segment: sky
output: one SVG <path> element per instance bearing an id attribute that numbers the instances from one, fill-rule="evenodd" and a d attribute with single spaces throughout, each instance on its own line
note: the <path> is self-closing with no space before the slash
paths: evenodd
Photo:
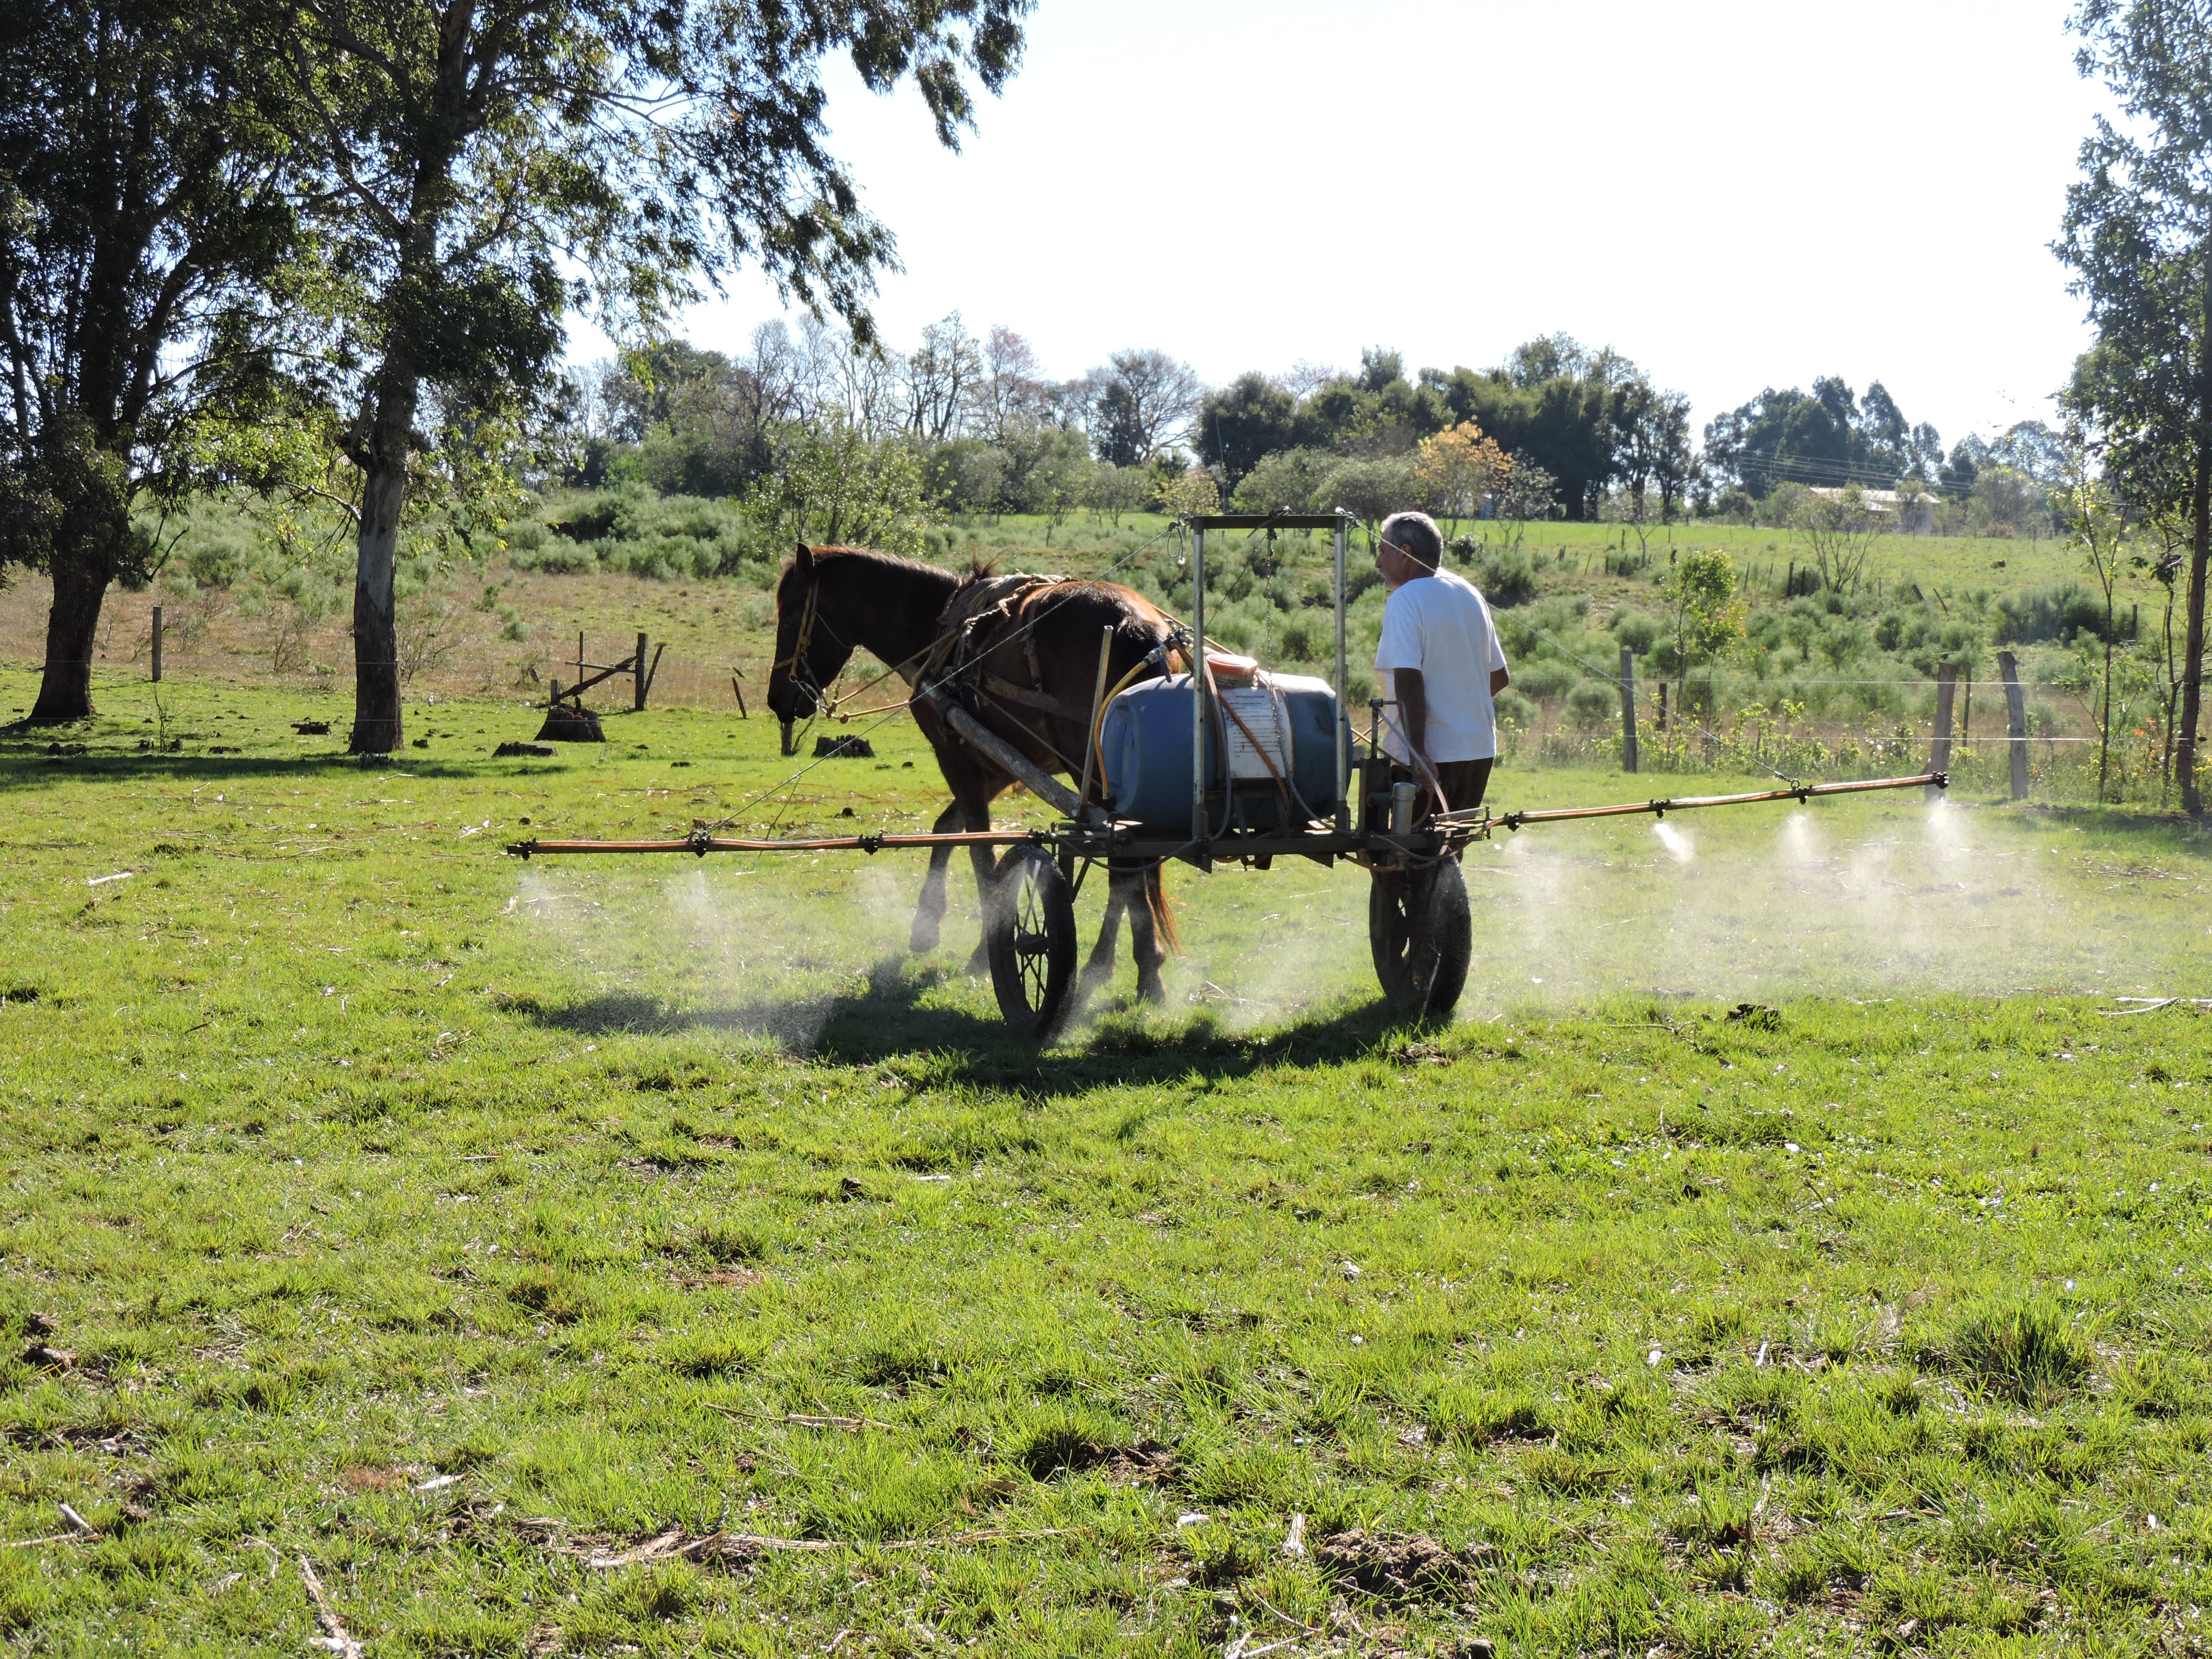
<path id="1" fill-rule="evenodd" d="M 877 98 L 842 69 L 830 80 L 833 146 L 897 239 L 903 270 L 884 276 L 874 308 L 888 343 L 908 346 L 924 325 L 957 309 L 975 332 L 1000 323 L 1027 337 L 1054 377 L 1078 375 L 1123 346 L 1156 346 L 1190 362 L 1210 384 L 1303 361 L 1353 368 L 1364 346 L 1395 347 L 1414 366 L 1489 368 L 1523 339 L 1555 331 L 1616 349 L 1692 401 L 1698 426 L 1760 392 L 1836 373 L 1858 389 L 1881 379 L 1912 422 L 1932 421 L 1948 441 L 2040 416 L 2089 336 L 2051 245 L 2101 89 L 2075 72 L 2066 0 L 1040 0 L 1020 71 L 954 155 L 940 149 L 912 91 Z M 736 349 L 756 322 L 785 311 L 771 284 L 748 272 L 686 314 L 682 331 L 701 346 Z M 604 337 L 580 330 L 571 356 L 604 355 Z"/>

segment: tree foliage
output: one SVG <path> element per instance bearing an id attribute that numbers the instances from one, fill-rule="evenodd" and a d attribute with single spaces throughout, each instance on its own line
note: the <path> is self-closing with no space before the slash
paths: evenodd
<path id="1" fill-rule="evenodd" d="M 2080 151 L 2081 178 L 2070 187 L 2057 251 L 2071 268 L 2098 334 L 2069 392 L 2075 413 L 2106 433 L 2106 465 L 2148 508 L 2189 504 L 2191 550 L 2180 723 L 2175 758 L 2185 809 L 2196 814 L 2203 806 L 2197 777 L 2208 546 L 2212 541 L 2212 13 L 2198 0 L 2083 0 L 2074 19 L 2081 73 L 2104 81 L 2126 125 L 2100 115 Z"/>
<path id="2" fill-rule="evenodd" d="M 27 564 L 51 573 L 56 587 L 36 719 L 73 719 L 90 713 L 89 659 L 102 599 L 111 580 L 145 578 L 155 550 L 131 524 L 133 502 L 149 495 L 171 502 L 210 476 L 210 424 L 266 413 L 271 392 L 267 322 L 294 236 L 291 203 L 281 185 L 282 150 L 264 123 L 256 65 L 238 47 L 230 9 L 157 0 L 15 0 L 0 21 L 0 355 L 5 363 L 7 422 L 0 427 L 0 565 Z"/>
<path id="3" fill-rule="evenodd" d="M 1028 0 L 819 0 L 802 9 L 702 0 L 641 8 L 609 0 L 264 0 L 254 49 L 279 83 L 277 117 L 294 149 L 302 197 L 333 275 L 312 388 L 330 412 L 358 482 L 356 750 L 382 753 L 401 740 L 392 579 L 410 487 L 435 436 L 421 421 L 427 398 L 470 422 L 523 414 L 549 398 L 566 312 L 588 305 L 617 332 L 652 332 L 682 303 L 742 263 L 759 266 L 799 304 L 843 316 L 864 347 L 873 334 L 865 301 L 894 246 L 827 146 L 822 66 L 838 53 L 878 93 L 911 76 L 947 146 L 973 117 L 969 78 L 994 89 L 1015 67 Z"/>

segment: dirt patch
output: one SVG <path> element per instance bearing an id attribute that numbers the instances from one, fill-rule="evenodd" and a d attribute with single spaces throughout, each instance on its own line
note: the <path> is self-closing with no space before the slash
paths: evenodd
<path id="1" fill-rule="evenodd" d="M 1167 1485 L 1174 1480 L 1179 1470 L 1171 1449 L 1147 1439 L 1128 1447 L 1115 1449 L 1105 1461 L 1105 1468 L 1113 1479 L 1137 1484 Z"/>
<path id="2" fill-rule="evenodd" d="M 360 1466 L 343 1471 L 338 1477 L 338 1485 L 347 1492 L 356 1493 L 394 1490 L 410 1484 L 410 1477 L 408 1471 L 396 1467 Z"/>
<path id="3" fill-rule="evenodd" d="M 1496 1553 L 1490 1546 L 1478 1542 L 1455 1553 L 1425 1534 L 1407 1535 L 1375 1530 L 1354 1529 L 1330 1535 L 1314 1549 L 1314 1559 L 1322 1571 L 1375 1596 L 1393 1599 L 1417 1599 L 1449 1590 Z"/>

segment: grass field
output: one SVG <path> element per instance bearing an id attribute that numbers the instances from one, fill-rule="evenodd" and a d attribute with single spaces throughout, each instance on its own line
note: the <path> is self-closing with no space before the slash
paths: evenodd
<path id="1" fill-rule="evenodd" d="M 683 710 L 613 718 L 605 748 L 495 762 L 536 717 L 489 697 L 409 709 L 428 747 L 365 769 L 288 723 L 330 706 L 258 686 L 194 681 L 111 694 L 88 729 L 1 735 L 0 1139 L 10 1185 L 0 1222 L 0 1631 L 25 1653 L 295 1651 L 322 1634 L 301 1562 L 369 1654 L 1203 1654 L 1932 1652 L 2196 1652 L 2211 1549 L 2212 1312 L 2212 1026 L 2186 1006 L 2113 1018 L 2118 994 L 2208 994 L 2207 842 L 2165 819 L 1893 799 L 1620 826 L 1554 826 L 1469 854 L 1480 947 L 1474 988 L 1449 1029 L 1393 1030 L 1371 1001 L 1356 871 L 1176 875 L 1186 943 L 1164 1010 L 1132 1007 L 1127 969 L 1088 1023 L 1042 1056 L 1002 1037 L 987 985 L 964 974 L 966 879 L 935 957 L 901 952 L 918 866 L 894 857 L 520 864 L 498 849 L 521 835 L 912 824 L 939 800 L 911 727 L 881 727 L 877 762 L 827 762 L 780 795 L 773 726 Z M 1617 775 L 1505 769 L 1504 803 L 1635 797 Z"/>

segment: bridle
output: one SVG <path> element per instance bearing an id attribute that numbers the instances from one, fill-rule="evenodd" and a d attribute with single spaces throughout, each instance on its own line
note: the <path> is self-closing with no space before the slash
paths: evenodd
<path id="1" fill-rule="evenodd" d="M 844 644 L 832 627 L 819 616 L 820 577 L 817 574 L 810 576 L 797 627 L 792 654 L 772 662 L 769 677 L 772 683 L 775 672 L 790 669 L 793 683 L 805 690 L 817 705 L 816 713 L 823 712 L 821 705 L 829 700 L 825 690 L 807 678 L 803 666 L 809 659 L 814 630 L 818 622 L 836 644 Z"/>

